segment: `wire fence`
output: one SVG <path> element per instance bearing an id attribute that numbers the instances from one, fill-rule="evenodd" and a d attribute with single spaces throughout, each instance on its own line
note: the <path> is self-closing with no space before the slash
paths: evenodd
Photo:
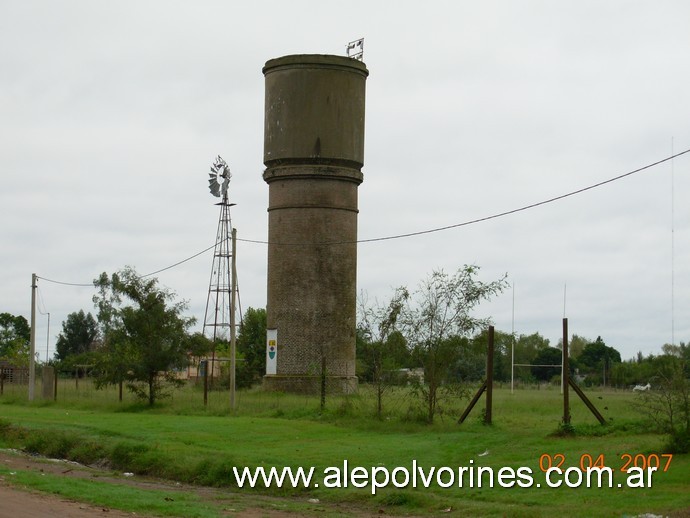
<path id="1" fill-rule="evenodd" d="M 426 420 L 428 407 L 425 395 L 426 386 L 410 384 L 380 386 L 360 383 L 355 394 L 326 394 L 325 406 L 321 406 L 320 394 L 297 394 L 267 391 L 260 386 L 236 391 L 235 408 L 231 408 L 227 380 L 215 379 L 207 391 L 205 404 L 203 380 L 185 381 L 181 387 L 166 389 L 154 406 L 153 411 L 183 415 L 232 415 L 293 418 L 314 417 L 325 414 L 337 418 L 353 417 L 371 419 L 420 422 Z M 44 389 L 42 376 L 37 375 L 34 405 L 53 405 L 89 410 L 120 411 L 139 411 L 148 407 L 147 401 L 143 401 L 124 386 L 120 401 L 120 387 L 112 384 L 98 389 L 93 378 L 85 374 L 66 376 L 62 374 L 48 389 Z M 478 382 L 440 388 L 435 414 L 438 419 L 454 422 L 466 406 L 471 395 L 477 390 Z M 554 399 L 553 412 L 557 413 L 560 387 L 557 383 L 531 383 L 519 382 L 514 387 L 528 398 Z M 23 403 L 27 401 L 28 383 L 4 383 L 0 397 L 0 403 Z M 495 382 L 495 389 L 510 393 L 510 382 Z M 609 393 L 616 392 L 616 388 L 606 388 Z"/>

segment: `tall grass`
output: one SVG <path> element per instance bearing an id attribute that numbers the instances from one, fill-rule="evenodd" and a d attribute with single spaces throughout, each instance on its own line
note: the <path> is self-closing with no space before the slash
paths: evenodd
<path id="1" fill-rule="evenodd" d="M 319 395 L 303 395 L 264 391 L 259 387 L 236 392 L 236 408 L 230 408 L 230 395 L 227 389 L 209 389 L 207 396 L 207 405 L 204 405 L 203 387 L 190 382 L 150 408 L 125 390 L 121 402 L 117 386 L 96 389 L 92 378 L 70 379 L 60 378 L 58 382 L 56 401 L 41 398 L 40 381 L 36 386 L 34 406 L 49 406 L 111 412 L 144 412 L 183 415 L 279 417 L 283 418 L 370 422 L 372 427 L 377 427 L 376 421 L 424 424 L 425 415 L 419 399 L 410 388 L 405 386 L 388 388 L 384 396 L 382 420 L 377 420 L 375 390 L 367 385 L 360 385 L 358 393 L 349 395 L 328 395 L 326 409 L 321 412 Z M 523 385 L 512 393 L 508 387 L 497 386 L 494 390 L 494 421 L 516 423 L 521 421 L 520 411 L 529 414 L 531 420 L 555 428 L 561 420 L 563 411 L 560 387 L 552 385 Z M 587 389 L 587 395 L 610 424 L 640 419 L 630 404 L 634 395 L 627 391 L 608 389 Z M 439 423 L 455 426 L 455 421 L 468 404 L 468 399 L 457 398 L 440 402 Z M 0 403 L 13 404 L 27 404 L 28 385 L 6 384 Z M 595 422 L 584 404 L 571 391 L 571 411 L 573 422 L 581 425 Z M 485 403 L 482 399 L 469 416 L 479 418 Z M 477 386 L 469 384 L 466 391 L 470 396 L 477 390 Z"/>

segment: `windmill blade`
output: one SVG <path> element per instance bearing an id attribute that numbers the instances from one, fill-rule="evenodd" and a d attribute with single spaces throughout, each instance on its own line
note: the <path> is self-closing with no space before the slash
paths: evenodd
<path id="1" fill-rule="evenodd" d="M 212 194 L 217 197 L 221 197 L 221 192 L 224 196 L 227 191 L 230 179 L 232 175 L 226 162 L 218 155 L 214 162 L 210 167 L 209 180 L 209 189 Z"/>
<path id="2" fill-rule="evenodd" d="M 217 180 L 215 179 L 209 179 L 209 187 L 211 194 L 217 197 L 220 197 L 220 186 Z"/>

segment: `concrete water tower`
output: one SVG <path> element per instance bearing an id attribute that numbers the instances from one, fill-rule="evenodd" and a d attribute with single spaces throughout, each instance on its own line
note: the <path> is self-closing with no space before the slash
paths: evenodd
<path id="1" fill-rule="evenodd" d="M 264 179 L 269 187 L 267 320 L 268 328 L 266 389 L 295 392 L 316 391 L 324 371 L 329 391 L 342 393 L 356 390 L 355 355 L 358 187 L 362 180 L 364 140 L 365 84 L 369 72 L 363 62 L 348 57 L 325 55 L 291 55 L 267 61 L 263 71 L 265 76 Z"/>

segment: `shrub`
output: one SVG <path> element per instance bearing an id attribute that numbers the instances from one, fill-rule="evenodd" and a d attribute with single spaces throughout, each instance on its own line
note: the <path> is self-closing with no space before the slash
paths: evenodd
<path id="1" fill-rule="evenodd" d="M 658 431 L 669 435 L 667 446 L 669 453 L 688 453 L 690 449 L 690 380 L 686 378 L 683 362 L 679 361 L 660 372 L 652 381 L 652 390 L 642 392 L 638 394 L 637 408 L 652 421 Z"/>

